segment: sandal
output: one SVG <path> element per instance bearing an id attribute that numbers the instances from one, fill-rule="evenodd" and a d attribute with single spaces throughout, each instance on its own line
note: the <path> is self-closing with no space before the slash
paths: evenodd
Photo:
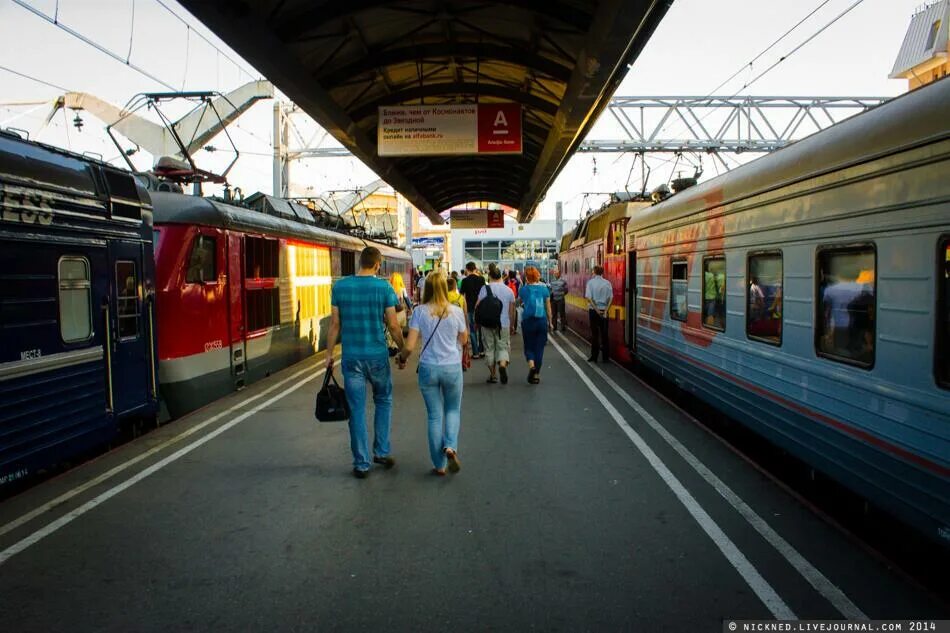
<path id="1" fill-rule="evenodd" d="M 453 450 L 448 448 L 444 451 L 448 460 L 448 470 L 454 474 L 460 472 L 460 462 L 458 458 L 457 453 Z"/>

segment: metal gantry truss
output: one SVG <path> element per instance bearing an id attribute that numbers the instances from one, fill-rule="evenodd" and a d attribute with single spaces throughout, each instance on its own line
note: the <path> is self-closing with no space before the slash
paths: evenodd
<path id="1" fill-rule="evenodd" d="M 884 97 L 780 97 L 774 96 L 692 97 L 688 96 L 660 97 L 614 97 L 607 109 L 627 138 L 616 140 L 585 140 L 579 147 L 579 152 L 630 152 L 639 153 L 732 152 L 770 152 L 886 101 Z"/>
<path id="2" fill-rule="evenodd" d="M 650 96 L 646 97 L 614 97 L 607 108 L 614 125 L 625 138 L 607 139 L 589 139 L 582 142 L 577 151 L 587 153 L 632 153 L 642 155 L 660 153 L 704 153 L 713 155 L 727 171 L 729 167 L 718 154 L 725 153 L 769 153 L 887 101 L 886 97 L 692 96 Z M 319 147 L 305 147 L 282 154 L 290 159 L 308 157 L 343 157 L 351 154 L 342 146 Z"/>

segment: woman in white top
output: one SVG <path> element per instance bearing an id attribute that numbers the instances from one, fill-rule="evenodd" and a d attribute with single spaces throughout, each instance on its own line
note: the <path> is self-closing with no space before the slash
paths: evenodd
<path id="1" fill-rule="evenodd" d="M 459 307 L 450 304 L 447 294 L 447 279 L 444 272 L 431 272 L 425 280 L 422 302 L 413 312 L 409 327 L 409 334 L 400 357 L 400 367 L 404 367 L 407 358 L 421 338 L 423 346 L 419 361 L 418 383 L 427 408 L 429 449 L 435 475 L 444 476 L 447 467 L 453 474 L 461 470 L 457 452 L 463 382 L 462 364 L 462 347 L 468 344 L 467 324 L 465 315 Z"/>

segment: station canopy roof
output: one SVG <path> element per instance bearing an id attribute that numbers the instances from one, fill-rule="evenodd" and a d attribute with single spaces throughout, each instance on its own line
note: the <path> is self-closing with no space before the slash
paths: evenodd
<path id="1" fill-rule="evenodd" d="M 673 0 L 513 0 L 505 2 L 460 0 L 180 0 L 184 6 L 300 106 L 355 155 L 436 222 L 441 222 L 439 212 L 470 200 L 488 200 L 518 208 L 520 221 L 530 220 L 541 197 L 583 139 L 662 18 Z M 391 105 L 519 102 L 523 111 L 523 152 L 519 155 L 481 155 L 442 157 L 380 157 L 377 152 L 378 107 Z"/>

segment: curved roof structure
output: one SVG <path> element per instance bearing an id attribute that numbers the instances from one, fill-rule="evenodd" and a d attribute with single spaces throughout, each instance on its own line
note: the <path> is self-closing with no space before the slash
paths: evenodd
<path id="1" fill-rule="evenodd" d="M 488 200 L 519 208 L 521 221 L 529 220 L 544 193 L 589 130 L 673 0 L 285 0 L 182 0 L 183 5 L 307 112 L 362 161 L 438 223 L 440 211 L 471 200 Z M 523 110 L 523 151 L 522 155 L 382 158 L 376 153 L 378 107 L 388 105 L 466 103 L 519 102 Z"/>

